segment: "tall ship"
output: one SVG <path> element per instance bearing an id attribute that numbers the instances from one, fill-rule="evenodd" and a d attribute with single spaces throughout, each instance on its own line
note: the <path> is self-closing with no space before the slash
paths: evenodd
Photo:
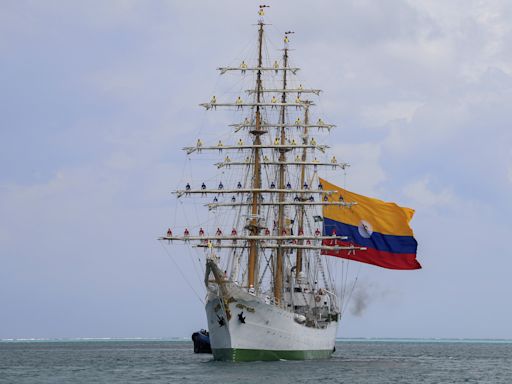
<path id="1" fill-rule="evenodd" d="M 275 49 L 277 58 L 267 56 L 265 13 L 267 6 L 261 5 L 258 12 L 256 52 L 255 59 L 246 58 L 235 65 L 218 68 L 221 75 L 232 74 L 251 84 L 237 97 L 227 101 L 212 95 L 210 101 L 199 105 L 212 112 L 225 108 L 238 112 L 239 120 L 231 123 L 230 142 L 203 142 L 200 138 L 184 149 L 188 155 L 210 154 L 217 157 L 218 180 L 191 180 L 175 193 L 179 199 L 192 199 L 215 217 L 204 226 L 171 228 L 159 239 L 171 245 L 179 241 L 204 251 L 204 282 L 206 289 L 205 307 L 213 359 L 235 361 L 326 358 L 333 354 L 338 326 L 351 289 L 345 282 L 339 286 L 347 268 L 340 270 L 336 264 L 357 261 L 395 269 L 420 269 L 416 259 L 416 242 L 408 225 L 413 210 L 355 194 L 326 181 L 324 174 L 332 175 L 349 167 L 329 152 L 329 146 L 320 141 L 334 126 L 314 113 L 315 99 L 322 90 L 303 86 L 296 77 L 300 69 L 290 64 L 292 31 L 284 33 L 282 47 Z M 382 204 L 390 205 L 400 217 L 385 221 L 389 210 L 379 211 Z"/>

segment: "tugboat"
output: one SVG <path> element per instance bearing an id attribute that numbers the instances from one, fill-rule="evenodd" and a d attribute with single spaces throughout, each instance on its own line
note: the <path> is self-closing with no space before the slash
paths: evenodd
<path id="1" fill-rule="evenodd" d="M 194 353 L 207 353 L 212 354 L 212 353 L 209 336 L 209 332 L 204 329 L 202 329 L 198 332 L 194 332 L 191 337 L 194 344 Z"/>

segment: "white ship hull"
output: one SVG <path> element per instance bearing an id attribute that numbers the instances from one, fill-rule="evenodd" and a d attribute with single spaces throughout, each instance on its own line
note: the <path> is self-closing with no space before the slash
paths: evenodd
<path id="1" fill-rule="evenodd" d="M 248 293 L 236 287 L 231 287 L 229 300 L 224 300 L 210 291 L 206 305 L 206 311 L 210 335 L 210 342 L 215 360 L 239 361 L 293 359 L 304 359 L 327 358 L 333 353 L 338 322 L 334 321 L 328 322 L 324 328 L 309 327 L 296 321 L 295 314 L 263 301 L 259 298 Z M 244 322 L 238 316 L 240 315 Z"/>

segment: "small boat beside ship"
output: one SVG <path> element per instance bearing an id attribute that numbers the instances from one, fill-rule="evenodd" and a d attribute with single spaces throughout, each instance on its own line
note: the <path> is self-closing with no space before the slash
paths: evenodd
<path id="1" fill-rule="evenodd" d="M 194 353 L 207 353 L 211 354 L 212 353 L 210 341 L 209 336 L 209 332 L 204 329 L 199 330 L 201 331 L 195 332 L 193 333 L 191 337 L 193 342 L 194 348 Z"/>

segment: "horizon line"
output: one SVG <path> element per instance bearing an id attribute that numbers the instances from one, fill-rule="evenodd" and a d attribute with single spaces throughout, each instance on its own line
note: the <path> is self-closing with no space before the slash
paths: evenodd
<path id="1" fill-rule="evenodd" d="M 153 338 L 149 337 L 64 337 L 42 338 L 1 338 L 0 343 L 5 343 L 56 342 L 85 342 L 89 341 L 93 342 L 126 341 L 162 341 L 181 342 L 188 341 L 192 342 L 190 336 L 184 337 L 177 336 L 175 337 L 157 337 Z M 450 338 L 444 337 L 440 338 L 434 337 L 429 338 L 415 337 L 337 337 L 336 342 L 424 342 L 450 342 L 454 343 L 459 342 L 501 343 L 512 343 L 512 338 Z"/>

